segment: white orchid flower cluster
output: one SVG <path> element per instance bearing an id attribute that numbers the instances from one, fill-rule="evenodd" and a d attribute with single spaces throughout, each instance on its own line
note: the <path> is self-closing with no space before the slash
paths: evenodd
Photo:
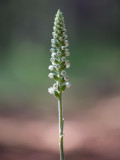
<path id="1" fill-rule="evenodd" d="M 54 95 L 59 98 L 60 95 L 65 89 L 70 87 L 71 85 L 69 81 L 69 77 L 66 74 L 66 73 L 65 69 L 70 67 L 70 63 L 69 60 L 66 59 L 70 54 L 69 50 L 67 48 L 69 45 L 69 43 L 67 39 L 66 31 L 64 22 L 64 18 L 62 13 L 59 9 L 58 11 L 55 18 L 53 30 L 52 36 L 53 34 L 53 39 L 51 39 L 51 44 L 52 48 L 50 49 L 51 53 L 51 57 L 50 60 L 52 64 L 47 68 L 51 71 L 53 71 L 56 73 L 49 73 L 48 77 L 55 80 L 56 82 L 53 86 L 53 87 L 48 88 L 48 91 L 49 93 Z"/>

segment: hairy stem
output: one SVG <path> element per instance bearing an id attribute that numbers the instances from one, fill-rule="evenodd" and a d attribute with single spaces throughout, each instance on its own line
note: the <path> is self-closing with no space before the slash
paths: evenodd
<path id="1" fill-rule="evenodd" d="M 60 156 L 60 160 L 64 160 L 64 156 L 63 143 L 63 125 L 64 121 L 63 123 L 64 119 L 63 121 L 63 115 L 62 102 L 62 93 L 61 91 L 60 96 L 58 100 L 58 106 L 59 120 L 59 144 Z"/>

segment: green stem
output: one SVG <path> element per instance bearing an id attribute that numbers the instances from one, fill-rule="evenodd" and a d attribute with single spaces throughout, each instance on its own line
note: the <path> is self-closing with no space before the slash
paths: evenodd
<path id="1" fill-rule="evenodd" d="M 63 143 L 63 125 L 64 121 L 63 123 L 64 119 L 63 121 L 63 115 L 62 102 L 62 93 L 61 91 L 60 96 L 58 100 L 58 106 L 59 120 L 59 144 L 60 156 L 60 160 L 64 160 L 64 156 Z"/>

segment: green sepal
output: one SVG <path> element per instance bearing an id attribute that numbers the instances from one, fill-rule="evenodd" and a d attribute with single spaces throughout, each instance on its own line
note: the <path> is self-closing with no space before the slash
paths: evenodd
<path id="1" fill-rule="evenodd" d="M 61 82 L 65 82 L 64 77 L 62 77 L 61 80 Z"/>
<path id="2" fill-rule="evenodd" d="M 62 85 L 61 89 L 63 93 L 64 90 L 65 92 L 66 86 L 66 85 Z"/>
<path id="3" fill-rule="evenodd" d="M 60 91 L 60 86 L 58 84 L 58 91 Z"/>
<path id="4" fill-rule="evenodd" d="M 55 62 L 57 64 L 59 64 L 59 61 L 55 59 L 54 63 Z"/>
<path id="5" fill-rule="evenodd" d="M 62 70 L 66 69 L 66 65 L 64 65 L 61 67 L 61 71 Z"/>
<path id="6" fill-rule="evenodd" d="M 59 81 L 59 77 L 56 75 L 54 75 L 54 80 Z"/>
<path id="7" fill-rule="evenodd" d="M 65 61 L 61 63 L 61 65 L 65 65 Z"/>
<path id="8" fill-rule="evenodd" d="M 60 97 L 60 93 L 59 95 L 58 90 L 57 92 L 55 89 L 54 94 L 58 99 Z"/>

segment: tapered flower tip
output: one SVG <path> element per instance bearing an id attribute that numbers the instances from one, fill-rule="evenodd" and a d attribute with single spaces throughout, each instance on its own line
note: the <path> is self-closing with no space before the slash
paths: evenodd
<path id="1" fill-rule="evenodd" d="M 58 15 L 62 15 L 62 13 L 60 9 L 58 9 L 57 14 Z"/>
<path id="2" fill-rule="evenodd" d="M 59 8 L 57 12 L 58 13 L 60 13 L 61 12 Z"/>

